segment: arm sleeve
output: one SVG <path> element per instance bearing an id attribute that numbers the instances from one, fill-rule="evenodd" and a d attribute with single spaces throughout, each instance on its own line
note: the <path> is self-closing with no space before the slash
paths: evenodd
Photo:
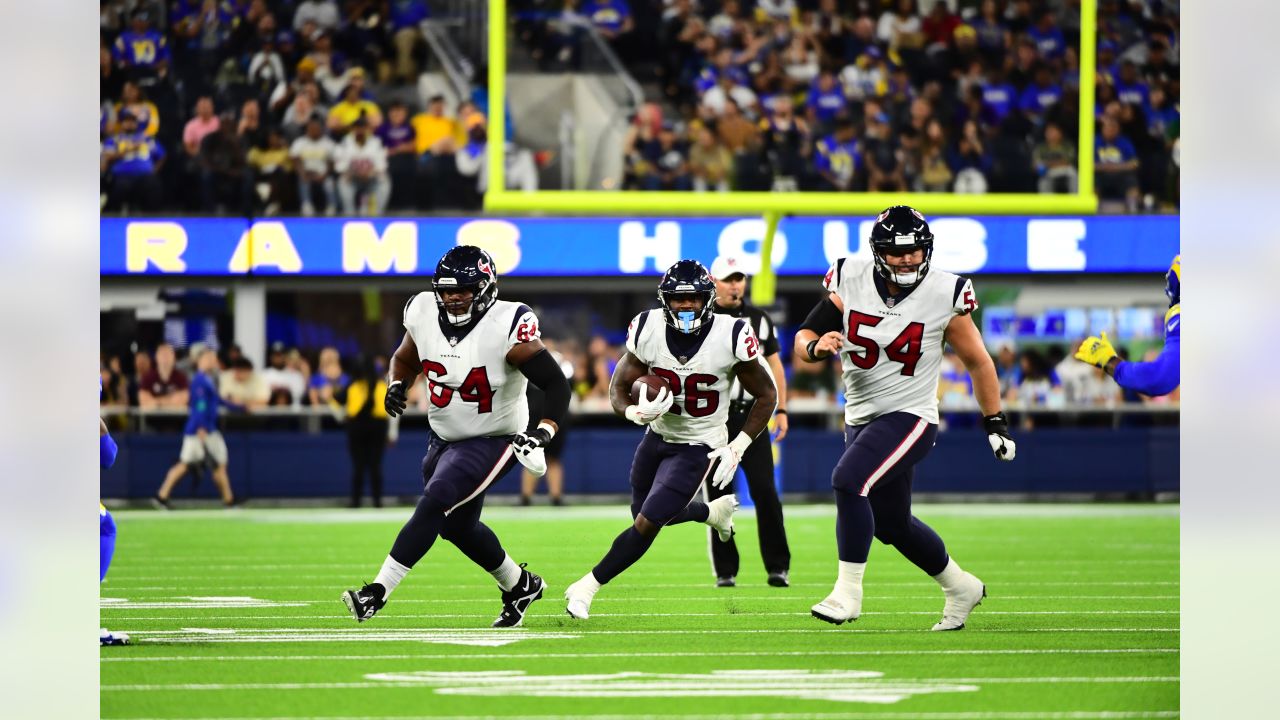
<path id="1" fill-rule="evenodd" d="M 109 433 L 100 436 L 100 463 L 102 468 L 108 468 L 112 466 L 118 454 L 118 445 Z"/>
<path id="2" fill-rule="evenodd" d="M 749 322 L 745 319 L 739 319 L 735 324 L 733 335 L 733 348 L 735 357 L 738 362 L 756 361 L 760 355 L 760 344 Z"/>
<path id="3" fill-rule="evenodd" d="M 1166 340 L 1165 347 L 1157 358 L 1150 362 L 1120 362 L 1115 369 L 1114 378 L 1121 387 L 1154 397 L 1168 394 L 1180 385 L 1180 343 L 1178 335 L 1170 335 Z"/>
<path id="4" fill-rule="evenodd" d="M 641 313 L 634 317 L 628 327 L 625 345 L 627 351 L 632 355 L 640 359 L 639 345 L 644 327 L 649 317 L 649 311 Z"/>
<path id="5" fill-rule="evenodd" d="M 824 299 L 814 307 L 801 325 L 801 329 L 811 330 L 821 336 L 829 332 L 843 330 L 843 320 L 840 312 L 829 297 Z"/>
<path id="6" fill-rule="evenodd" d="M 563 426 L 570 400 L 571 389 L 560 367 L 548 350 L 544 349 L 518 367 L 520 372 L 531 382 L 545 393 L 544 417 L 553 421 L 558 426 Z M 542 418 L 534 418 L 535 423 Z"/>

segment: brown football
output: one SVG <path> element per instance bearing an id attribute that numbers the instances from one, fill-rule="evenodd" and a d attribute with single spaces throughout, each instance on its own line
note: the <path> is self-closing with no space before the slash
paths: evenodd
<path id="1" fill-rule="evenodd" d="M 642 386 L 646 386 L 650 389 L 647 392 L 648 399 L 652 400 L 661 389 L 665 388 L 672 392 L 671 384 L 665 379 L 656 375 L 646 375 L 637 379 L 633 384 L 630 391 L 630 399 L 633 404 L 637 404 L 641 401 L 640 394 L 640 390 Z"/>

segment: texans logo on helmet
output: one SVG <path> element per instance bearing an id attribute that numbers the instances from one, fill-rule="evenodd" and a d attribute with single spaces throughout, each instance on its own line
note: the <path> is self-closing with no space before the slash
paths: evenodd
<path id="1" fill-rule="evenodd" d="M 492 272 L 491 268 L 489 264 L 486 259 L 480 259 L 477 264 L 477 269 L 482 273 L 489 276 L 492 276 Z"/>

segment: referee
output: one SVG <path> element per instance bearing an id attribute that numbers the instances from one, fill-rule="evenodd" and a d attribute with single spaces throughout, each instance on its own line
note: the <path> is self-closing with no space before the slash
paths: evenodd
<path id="1" fill-rule="evenodd" d="M 746 450 L 740 463 L 755 505 L 760 549 L 770 586 L 787 588 L 790 558 L 781 504 L 774 482 L 774 464 L 769 433 L 760 433 Z M 763 361 L 771 371 L 777 387 L 776 440 L 781 441 L 787 433 L 786 379 L 779 355 L 779 344 L 773 323 L 763 310 L 745 305 L 746 273 L 737 259 L 723 256 L 716 259 L 709 270 L 716 283 L 715 313 L 748 319 L 760 342 Z M 723 543 L 713 531 L 709 533 L 712 562 L 719 587 L 734 587 L 739 569 L 739 555 L 733 538 Z M 734 437 L 742 429 L 754 400 L 735 379 L 730 389 L 728 437 Z M 724 489 L 706 488 L 709 500 L 733 492 L 731 484 Z"/>

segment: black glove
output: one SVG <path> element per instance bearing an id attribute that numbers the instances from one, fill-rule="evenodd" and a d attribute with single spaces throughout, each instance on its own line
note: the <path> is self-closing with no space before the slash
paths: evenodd
<path id="1" fill-rule="evenodd" d="M 398 380 L 389 384 L 384 401 L 384 407 L 389 416 L 396 417 L 403 414 L 407 406 L 406 387 L 403 381 Z"/>
<path id="2" fill-rule="evenodd" d="M 1007 417 L 1001 412 L 983 418 L 984 429 L 988 434 L 989 443 L 997 459 L 1008 461 L 1013 460 L 1016 454 L 1016 445 L 1009 432 Z"/>
<path id="3" fill-rule="evenodd" d="M 517 434 L 513 438 L 511 443 L 517 452 L 528 453 L 540 448 L 544 447 L 550 443 L 552 436 L 548 430 L 541 426 L 533 430 Z"/>

